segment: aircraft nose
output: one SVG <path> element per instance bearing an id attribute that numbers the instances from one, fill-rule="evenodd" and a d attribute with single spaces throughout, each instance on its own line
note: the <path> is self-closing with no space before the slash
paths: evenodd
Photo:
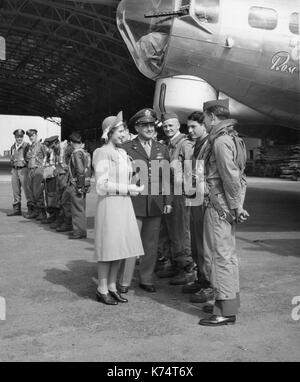
<path id="1" fill-rule="evenodd" d="M 175 0 L 122 0 L 118 6 L 117 15 L 117 24 L 120 32 L 137 66 L 144 75 L 152 79 L 158 77 L 162 70 L 167 49 L 172 25 L 173 23 L 173 18 L 168 16 L 150 17 L 145 17 L 145 15 L 151 15 L 159 13 L 163 11 L 174 11 L 175 7 Z"/>

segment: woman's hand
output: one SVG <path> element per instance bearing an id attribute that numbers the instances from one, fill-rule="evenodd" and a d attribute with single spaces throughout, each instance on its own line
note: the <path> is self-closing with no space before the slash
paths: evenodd
<path id="1" fill-rule="evenodd" d="M 128 191 L 131 196 L 138 196 L 144 189 L 144 185 L 140 186 L 134 185 L 129 185 L 128 187 Z"/>

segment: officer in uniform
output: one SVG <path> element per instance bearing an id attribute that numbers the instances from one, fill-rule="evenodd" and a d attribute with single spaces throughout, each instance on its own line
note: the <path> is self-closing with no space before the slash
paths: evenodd
<path id="1" fill-rule="evenodd" d="M 215 290 L 215 303 L 212 308 L 208 306 L 203 309 L 207 312 L 212 311 L 213 315 L 208 318 L 200 320 L 199 324 L 206 326 L 215 326 L 235 324 L 239 306 L 239 268 L 235 245 L 236 224 L 245 221 L 249 215 L 243 207 L 246 185 L 243 172 L 246 157 L 244 152 L 244 162 L 241 167 L 238 158 L 238 149 L 233 137 L 234 128 L 237 122 L 230 119 L 229 99 L 206 102 L 204 106 L 204 122 L 209 135 L 209 144 L 204 154 L 204 158 L 206 170 L 207 196 L 207 206 L 204 217 L 204 253 L 210 259 L 211 267 L 211 283 Z"/>
<path id="2" fill-rule="evenodd" d="M 170 241 L 171 247 L 171 261 L 172 267 L 157 273 L 158 277 L 170 277 L 175 276 L 170 281 L 170 285 L 184 285 L 194 280 L 195 274 L 193 270 L 194 266 L 194 262 L 191 255 L 190 232 L 190 223 L 189 225 L 190 214 L 189 207 L 186 206 L 186 199 L 184 194 L 183 171 L 188 171 L 188 167 L 192 161 L 194 143 L 185 135 L 180 133 L 180 124 L 178 116 L 174 113 L 164 113 L 161 118 L 162 126 L 165 134 L 168 139 L 166 143 L 168 147 L 173 175 L 172 180 L 174 191 L 173 210 L 171 214 L 167 216 L 165 220 Z"/>
<path id="3" fill-rule="evenodd" d="M 157 251 L 161 218 L 163 214 L 169 214 L 172 209 L 172 204 L 173 198 L 170 194 L 170 184 L 169 180 L 170 176 L 169 155 L 166 146 L 154 140 L 153 139 L 157 117 L 153 109 L 143 109 L 135 114 L 128 123 L 134 126 L 138 136 L 133 140 L 123 144 L 123 147 L 129 156 L 133 160 L 134 174 L 133 181 L 139 186 L 145 185 L 145 188 L 141 195 L 132 198 L 132 202 L 140 231 L 145 254 L 140 260 L 139 269 L 140 287 L 144 290 L 151 293 L 156 291 L 153 281 L 154 271 L 157 258 Z M 119 284 L 118 286 L 121 293 L 127 292 L 131 282 L 135 266 L 136 258 L 125 260 L 122 264 L 120 272 Z M 156 171 L 158 166 L 161 166 L 161 171 Z"/>
<path id="4" fill-rule="evenodd" d="M 47 217 L 45 208 L 44 193 L 43 175 L 45 158 L 47 154 L 46 148 L 44 144 L 38 140 L 37 134 L 37 130 L 33 129 L 29 129 L 26 133 L 31 141 L 31 144 L 28 149 L 26 156 L 26 160 L 28 164 L 29 173 L 28 177 L 29 199 L 29 212 L 24 215 L 25 218 L 30 219 L 34 219 L 41 221 Z"/>
<path id="5" fill-rule="evenodd" d="M 59 147 L 60 142 L 59 140 L 59 136 L 55 135 L 45 139 L 44 143 L 47 148 L 47 154 L 45 158 L 44 167 L 44 189 L 45 193 L 46 209 L 49 216 L 41 221 L 42 224 L 50 224 L 54 222 L 56 218 L 58 209 L 57 194 L 57 175 L 56 168 L 58 164 L 59 156 Z"/>
<path id="6" fill-rule="evenodd" d="M 72 228 L 73 229 L 69 236 L 69 239 L 76 239 L 87 238 L 86 206 L 86 200 L 85 177 L 86 162 L 84 151 L 82 147 L 82 139 L 79 133 L 72 133 L 69 139 L 73 148 L 73 151 L 70 159 L 69 168 L 70 173 L 69 175 L 68 188 L 71 199 Z"/>
<path id="7" fill-rule="evenodd" d="M 25 133 L 23 129 L 18 129 L 13 132 L 15 138 L 15 142 L 12 146 L 10 150 L 10 160 L 12 167 L 12 176 L 11 181 L 13 192 L 13 211 L 8 213 L 7 212 L 7 216 L 17 216 L 22 215 L 21 210 L 21 189 L 23 188 L 24 193 L 28 203 L 29 200 L 28 195 L 27 181 L 28 173 L 27 165 L 25 160 L 26 154 L 29 144 L 24 141 L 24 137 Z"/>

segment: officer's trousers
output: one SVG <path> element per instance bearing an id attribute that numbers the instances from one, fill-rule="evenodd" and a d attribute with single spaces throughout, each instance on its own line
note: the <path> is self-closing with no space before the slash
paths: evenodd
<path id="1" fill-rule="evenodd" d="M 171 214 L 165 216 L 165 220 L 171 245 L 172 261 L 176 267 L 182 269 L 193 265 L 193 260 L 191 255 L 190 232 L 190 213 L 189 208 L 185 204 L 185 197 L 181 195 L 177 196 L 174 196 L 173 203 L 173 209 Z"/>
<path id="2" fill-rule="evenodd" d="M 139 275 L 140 283 L 147 285 L 152 285 L 153 281 L 154 271 L 157 259 L 157 252 L 161 219 L 160 215 L 157 217 L 137 217 L 137 221 L 140 233 L 145 254 L 140 258 L 139 271 Z M 136 262 L 136 258 L 129 258 L 121 262 L 119 283 L 124 286 L 130 286 L 132 279 Z"/>
<path id="3" fill-rule="evenodd" d="M 72 222 L 73 232 L 76 234 L 86 234 L 87 230 L 86 211 L 86 196 L 85 194 L 81 195 L 78 195 L 76 189 L 74 185 L 69 185 L 68 188 L 70 194 L 71 200 L 71 208 Z"/>
<path id="4" fill-rule="evenodd" d="M 205 259 L 205 255 L 203 247 L 204 223 L 204 219 L 205 207 L 202 205 L 198 206 L 194 206 L 190 207 L 190 223 L 191 243 L 191 247 L 192 255 L 193 259 L 197 266 L 197 277 L 199 282 L 205 282 L 209 285 L 210 276 L 211 272 L 209 259 Z"/>
<path id="5" fill-rule="evenodd" d="M 45 210 L 44 192 L 43 175 L 43 167 L 39 167 L 37 168 L 30 169 L 28 177 L 28 182 L 29 196 L 28 205 L 30 205 L 34 208 L 38 210 Z"/>
<path id="6" fill-rule="evenodd" d="M 208 207 L 205 212 L 204 219 L 204 243 L 205 260 L 208 261 L 208 266 L 211 270 L 210 279 L 212 285 L 216 291 L 216 300 L 213 314 L 225 316 L 232 316 L 237 314 L 239 305 L 239 267 L 237 255 L 235 249 L 236 244 L 235 237 L 236 228 L 235 224 L 232 225 L 225 220 L 221 219 L 214 208 Z"/>
<path id="7" fill-rule="evenodd" d="M 11 181 L 13 193 L 13 206 L 19 208 L 20 210 L 21 206 L 21 195 L 22 187 L 28 204 L 29 199 L 28 180 L 28 169 L 29 168 L 25 167 L 24 168 L 18 169 L 13 168 L 12 171 L 12 176 Z"/>

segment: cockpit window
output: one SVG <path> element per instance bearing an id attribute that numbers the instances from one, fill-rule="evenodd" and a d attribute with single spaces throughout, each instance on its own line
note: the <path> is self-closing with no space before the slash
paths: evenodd
<path id="1" fill-rule="evenodd" d="M 169 41 L 173 18 L 169 16 L 160 16 L 160 12 L 173 12 L 175 8 L 174 0 L 123 0 L 118 7 L 117 18 L 118 26 L 121 34 L 127 45 L 136 64 L 141 72 L 149 78 L 155 78 L 161 73 Z M 157 18 L 154 14 L 158 14 Z"/>
<path id="2" fill-rule="evenodd" d="M 201 22 L 214 24 L 218 23 L 219 19 L 219 4 L 220 0 L 195 0 L 194 4 L 194 8 L 193 12 L 197 19 Z"/>
<path id="3" fill-rule="evenodd" d="M 270 30 L 276 29 L 278 20 L 278 15 L 276 10 L 270 8 L 258 7 L 251 7 L 250 10 L 248 20 L 250 26 L 254 28 Z"/>
<path id="4" fill-rule="evenodd" d="M 299 13 L 295 12 L 296 13 L 292 13 L 290 17 L 290 22 L 289 27 L 290 31 L 294 34 L 299 34 Z"/>

